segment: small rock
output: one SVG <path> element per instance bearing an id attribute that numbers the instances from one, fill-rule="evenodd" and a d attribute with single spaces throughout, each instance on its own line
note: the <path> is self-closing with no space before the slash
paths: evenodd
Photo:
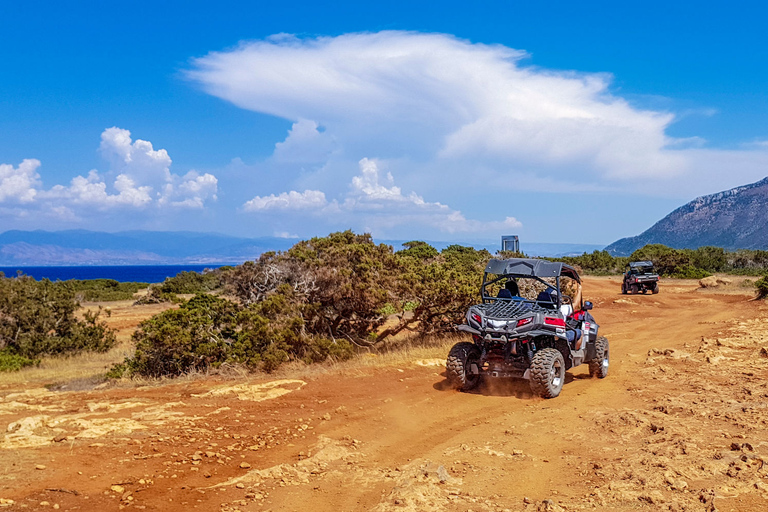
<path id="1" fill-rule="evenodd" d="M 120 485 L 113 485 L 109 488 L 114 492 L 119 494 L 123 494 L 125 491 L 124 487 Z"/>
<path id="2" fill-rule="evenodd" d="M 249 463 L 245 462 L 241 462 L 239 466 L 242 469 L 247 469 L 251 468 L 251 465 Z"/>
<path id="3" fill-rule="evenodd" d="M 42 501 L 38 504 L 41 506 L 48 506 L 51 504 L 47 501 Z"/>
<path id="4" fill-rule="evenodd" d="M 65 435 L 57 435 L 57 436 L 53 438 L 53 442 L 59 443 L 67 440 L 67 436 Z"/>
<path id="5" fill-rule="evenodd" d="M 37 470 L 45 470 L 46 468 L 46 466 L 41 464 L 39 464 L 35 466 L 36 471 Z"/>
<path id="6" fill-rule="evenodd" d="M 523 500 L 524 503 L 527 504 L 531 504 L 532 502 L 532 500 L 528 497 L 524 497 Z"/>
<path id="7" fill-rule="evenodd" d="M 328 413 L 327 413 L 322 416 L 322 419 L 327 421 L 331 420 L 331 415 Z"/>
<path id="8" fill-rule="evenodd" d="M 242 483 L 237 483 L 235 487 L 239 489 L 244 489 L 245 487 L 246 486 Z"/>

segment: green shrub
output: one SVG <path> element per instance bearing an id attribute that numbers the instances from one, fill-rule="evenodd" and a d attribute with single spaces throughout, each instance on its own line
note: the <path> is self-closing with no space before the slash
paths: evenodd
<path id="1" fill-rule="evenodd" d="M 46 279 L 39 281 L 27 276 L 20 276 L 15 278 L 0 278 L 0 349 L 18 355 L 31 359 L 44 355 L 70 355 L 85 351 L 103 352 L 109 350 L 116 342 L 114 332 L 99 320 L 102 311 L 87 312 L 82 320 L 75 318 L 75 311 L 80 307 L 75 298 L 74 286 L 68 282 L 52 282 Z"/>
<path id="2" fill-rule="evenodd" d="M 694 266 L 690 264 L 687 264 L 676 267 L 671 275 L 671 277 L 682 279 L 700 279 L 713 275 L 712 274 L 700 268 Z"/>
<path id="3" fill-rule="evenodd" d="M 226 274 L 233 267 L 226 266 L 211 270 L 207 269 L 202 273 L 198 273 L 193 271 L 182 271 L 175 276 L 168 278 L 160 285 L 160 289 L 163 293 L 170 294 L 194 294 L 214 291 L 220 288 L 224 285 L 224 278 Z"/>
<path id="4" fill-rule="evenodd" d="M 761 278 L 755 282 L 755 286 L 757 290 L 757 299 L 764 299 L 768 298 L 768 275 L 766 275 Z"/>
<path id="5" fill-rule="evenodd" d="M 35 365 L 39 365 L 40 360 L 33 360 L 17 354 L 15 354 L 6 350 L 0 350 L 0 372 L 10 372 L 17 371 L 25 367 Z"/>
<path id="6" fill-rule="evenodd" d="M 115 365 L 107 375 L 113 378 L 134 374 L 152 377 L 175 376 L 195 371 L 205 371 L 225 363 L 237 363 L 270 372 L 289 360 L 302 360 L 308 363 L 321 361 L 330 357 L 340 359 L 348 358 L 354 353 L 352 345 L 345 341 L 332 341 L 308 334 L 299 311 L 303 306 L 291 300 L 292 291 L 291 287 L 282 287 L 279 291 L 260 303 L 245 306 L 207 294 L 199 294 L 175 309 L 165 311 L 141 323 L 133 336 L 136 346 L 135 354 L 119 365 Z"/>
<path id="7" fill-rule="evenodd" d="M 161 287 L 156 285 L 151 285 L 146 294 L 138 298 L 133 304 L 134 306 L 139 305 L 166 303 L 179 303 L 183 301 L 178 296 L 173 293 L 169 293 L 163 292 Z"/>
<path id="8" fill-rule="evenodd" d="M 93 302 L 104 301 L 131 300 L 136 292 L 141 289 L 149 287 L 149 283 L 133 282 L 121 282 L 111 279 L 93 279 L 91 280 L 70 280 L 66 282 L 71 284 L 75 292 L 75 296 L 79 300 Z"/>

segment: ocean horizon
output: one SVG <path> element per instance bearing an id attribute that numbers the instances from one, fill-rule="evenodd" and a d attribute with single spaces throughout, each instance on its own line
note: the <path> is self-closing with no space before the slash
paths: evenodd
<path id="1" fill-rule="evenodd" d="M 212 269 L 227 265 L 227 262 L 217 264 L 189 264 L 167 265 L 127 265 L 95 266 L 0 266 L 0 271 L 7 277 L 15 277 L 19 271 L 24 275 L 32 277 L 36 280 L 48 279 L 52 281 L 64 281 L 74 279 L 80 280 L 101 279 L 111 279 L 121 282 L 135 282 L 158 283 L 162 282 L 169 277 L 173 277 L 183 271 L 202 272 L 206 269 Z"/>

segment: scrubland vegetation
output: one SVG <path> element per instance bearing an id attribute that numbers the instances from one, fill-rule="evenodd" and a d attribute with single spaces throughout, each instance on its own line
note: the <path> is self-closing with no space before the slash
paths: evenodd
<path id="1" fill-rule="evenodd" d="M 151 287 L 141 302 L 171 301 L 180 304 L 141 322 L 133 335 L 135 352 L 110 370 L 109 376 L 175 376 L 194 371 L 204 371 L 230 363 L 270 373 L 289 361 L 313 362 L 348 359 L 361 350 L 387 350 L 406 339 L 417 344 L 438 333 L 446 332 L 462 321 L 467 305 L 476 301 L 481 273 L 491 255 L 488 251 L 453 245 L 440 251 L 421 241 L 408 242 L 401 251 L 373 241 L 369 235 L 346 231 L 297 243 L 285 252 L 262 254 L 258 260 L 199 273 L 185 272 Z M 53 282 L 21 276 L 0 279 L 0 370 L 11 371 L 36 363 L 43 356 L 65 356 L 85 351 L 104 352 L 115 344 L 114 334 L 99 320 L 99 312 L 88 312 L 79 319 L 74 316 L 80 301 L 126 300 L 146 283 L 121 283 L 111 280 Z M 661 245 L 646 245 L 627 258 L 615 257 L 604 251 L 560 259 L 588 274 L 606 275 L 622 273 L 628 261 L 652 260 L 661 276 L 699 279 L 715 272 L 762 275 L 768 267 L 768 251 L 726 251 L 715 246 L 683 251 Z M 768 297 L 768 276 L 756 281 L 758 298 Z M 499 257 L 524 256 L 500 252 Z M 178 295 L 195 295 L 187 301 Z"/>
<path id="2" fill-rule="evenodd" d="M 614 257 L 606 251 L 599 251 L 575 257 L 560 258 L 560 260 L 578 267 L 586 274 L 601 275 L 621 274 L 629 261 L 653 260 L 656 271 L 663 276 L 679 278 L 698 279 L 709 276 L 713 273 L 723 273 L 759 276 L 768 272 L 768 251 L 752 250 L 727 251 L 722 248 L 707 246 L 696 249 L 675 249 L 659 244 L 649 244 L 637 250 L 628 257 Z"/>
<path id="3" fill-rule="evenodd" d="M 86 351 L 105 352 L 115 345 L 116 340 L 113 333 L 100 318 L 101 312 L 86 312 L 81 319 L 74 316 L 79 304 L 76 299 L 76 286 L 70 282 L 52 282 L 46 279 L 37 281 L 27 276 L 0 279 L 0 371 L 10 371 L 38 363 L 41 356 L 66 356 Z"/>

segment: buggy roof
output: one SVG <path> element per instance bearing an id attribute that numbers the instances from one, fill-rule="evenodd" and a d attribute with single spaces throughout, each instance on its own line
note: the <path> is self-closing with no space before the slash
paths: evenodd
<path id="1" fill-rule="evenodd" d="M 562 262 L 553 262 L 541 259 L 515 258 L 509 259 L 491 259 L 485 268 L 485 272 L 498 275 L 502 275 L 509 274 L 519 276 L 551 277 L 566 276 L 572 278 L 580 282 L 578 274 L 574 268 Z"/>
<path id="2" fill-rule="evenodd" d="M 630 268 L 632 268 L 653 267 L 653 262 L 651 261 L 638 261 L 634 262 L 630 262 L 629 265 Z"/>

